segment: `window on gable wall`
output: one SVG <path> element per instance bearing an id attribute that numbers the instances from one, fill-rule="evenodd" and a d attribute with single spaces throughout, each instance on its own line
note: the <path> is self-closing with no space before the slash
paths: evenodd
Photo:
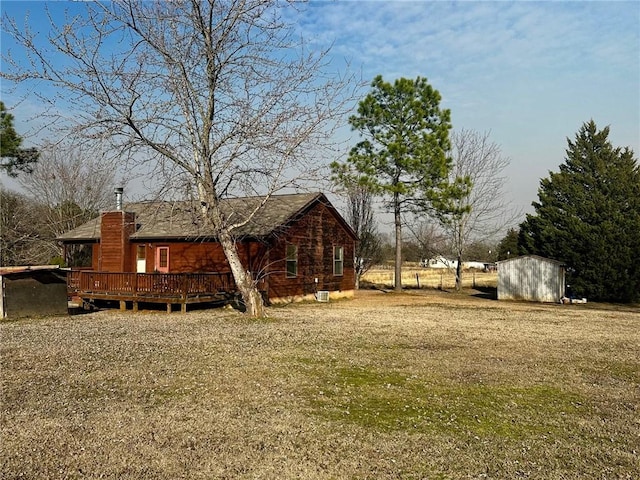
<path id="1" fill-rule="evenodd" d="M 298 253 L 298 249 L 297 245 L 287 244 L 286 251 L 286 275 L 289 279 L 297 276 L 298 266 L 298 261 L 297 257 Z"/>
<path id="2" fill-rule="evenodd" d="M 343 246 L 334 246 L 333 252 L 334 275 L 337 276 L 342 276 L 344 267 L 344 250 Z"/>

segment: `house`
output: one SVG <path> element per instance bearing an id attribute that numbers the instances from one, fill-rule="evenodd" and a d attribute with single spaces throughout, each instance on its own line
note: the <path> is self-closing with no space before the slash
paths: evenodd
<path id="1" fill-rule="evenodd" d="M 56 265 L 44 265 L 40 266 L 26 266 L 0 267 L 0 319 L 13 319 L 23 317 L 49 315 L 63 315 L 68 313 L 67 306 L 67 294 L 66 273 Z"/>
<path id="2" fill-rule="evenodd" d="M 199 217 L 196 204 L 187 201 L 139 202 L 121 206 L 121 200 L 116 200 L 116 210 L 103 212 L 100 216 L 59 237 L 67 254 L 80 246 L 90 252 L 85 265 L 73 265 L 70 286 L 72 294 L 85 300 L 107 299 L 120 300 L 122 308 L 127 306 L 122 302 L 133 302 L 135 310 L 139 301 L 166 302 L 169 311 L 172 303 L 180 303 L 184 312 L 187 303 L 211 301 L 218 297 L 235 291 L 229 267 L 220 244 Z M 354 232 L 322 193 L 272 195 L 255 216 L 235 231 L 240 259 L 253 276 L 267 301 L 274 302 L 316 298 L 319 292 L 335 296 L 352 296 L 355 287 L 354 260 L 356 237 Z M 230 198 L 221 202 L 222 213 L 228 222 L 243 222 L 260 204 L 262 197 Z M 119 295 L 108 296 L 116 290 Z"/>
<path id="3" fill-rule="evenodd" d="M 559 302 L 565 293 L 565 268 L 562 262 L 534 255 L 525 255 L 497 262 L 498 274 L 497 300 L 523 300 L 541 302 Z"/>

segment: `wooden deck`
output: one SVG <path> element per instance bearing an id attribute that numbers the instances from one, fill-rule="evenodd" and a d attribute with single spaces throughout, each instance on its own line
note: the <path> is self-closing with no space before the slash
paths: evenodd
<path id="1" fill-rule="evenodd" d="M 182 312 L 186 312 L 186 304 L 213 302 L 229 299 L 237 292 L 231 273 L 186 273 L 180 274 L 112 272 L 99 272 L 83 270 L 71 270 L 67 276 L 67 283 L 68 293 L 71 298 L 81 299 L 83 303 L 98 300 L 106 300 L 119 301 L 121 310 L 125 310 L 129 301 L 134 311 L 138 310 L 139 303 L 159 303 L 167 305 L 167 311 L 171 312 L 172 304 L 180 304 Z"/>

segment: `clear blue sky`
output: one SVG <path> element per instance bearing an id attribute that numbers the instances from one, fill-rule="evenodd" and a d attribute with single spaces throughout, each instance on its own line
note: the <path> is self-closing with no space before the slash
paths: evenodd
<path id="1" fill-rule="evenodd" d="M 451 110 L 454 128 L 487 131 L 512 163 L 506 172 L 509 195 L 515 205 L 529 211 L 531 202 L 536 200 L 539 181 L 564 161 L 567 137 L 572 138 L 584 122 L 593 119 L 599 127 L 611 126 L 611 141 L 617 146 L 630 146 L 638 157 L 640 150 L 640 1 L 487 2 L 316 0 L 295 20 L 300 30 L 313 46 L 320 48 L 332 45 L 333 68 L 338 72 L 348 61 L 368 82 L 379 73 L 389 82 L 399 77 L 425 76 L 443 97 L 442 106 Z M 3 0 L 0 9 L 17 18 L 23 17 L 26 10 L 31 10 L 31 21 L 40 26 L 45 2 L 15 2 Z M 12 103 L 3 84 L 2 95 L 7 105 Z M 57 9 L 70 3 L 56 2 Z M 3 53 L 8 45 L 3 36 Z"/>

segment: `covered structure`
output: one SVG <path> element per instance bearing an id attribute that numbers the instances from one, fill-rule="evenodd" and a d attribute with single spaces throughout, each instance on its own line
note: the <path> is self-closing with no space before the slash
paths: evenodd
<path id="1" fill-rule="evenodd" d="M 540 302 L 558 302 L 565 294 L 565 267 L 563 263 L 558 261 L 534 255 L 525 255 L 497 262 L 498 278 L 497 296 L 498 300 L 520 300 Z"/>
<path id="2" fill-rule="evenodd" d="M 0 267 L 0 319 L 14 319 L 23 317 L 53 315 L 63 315 L 68 313 L 66 272 L 55 265 L 43 265 L 41 266 L 28 266 Z"/>

